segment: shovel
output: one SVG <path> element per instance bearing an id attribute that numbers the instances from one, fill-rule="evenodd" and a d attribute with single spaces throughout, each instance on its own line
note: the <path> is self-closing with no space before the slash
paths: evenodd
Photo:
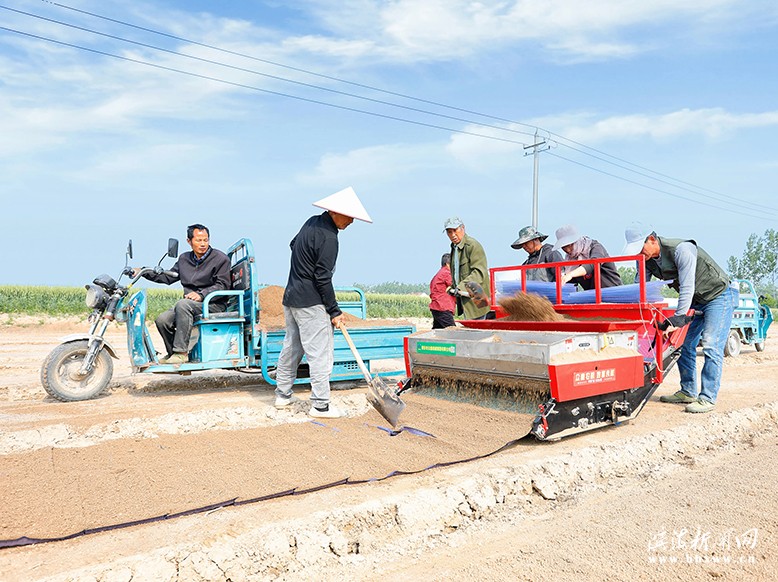
<path id="1" fill-rule="evenodd" d="M 338 326 L 347 342 L 363 374 L 368 385 L 367 399 L 370 403 L 393 427 L 397 426 L 399 417 L 405 407 L 405 403 L 399 398 L 395 390 L 386 385 L 383 379 L 377 376 L 371 377 L 370 373 L 365 365 L 354 344 L 344 324 L 341 322 Z"/>

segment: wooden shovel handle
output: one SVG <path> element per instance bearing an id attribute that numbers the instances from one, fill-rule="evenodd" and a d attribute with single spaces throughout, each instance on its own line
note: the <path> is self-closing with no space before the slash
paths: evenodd
<path id="1" fill-rule="evenodd" d="M 339 322 L 337 327 L 339 328 L 347 342 L 367 382 L 370 383 L 372 378 L 367 368 L 357 350 L 348 332 L 344 323 Z"/>

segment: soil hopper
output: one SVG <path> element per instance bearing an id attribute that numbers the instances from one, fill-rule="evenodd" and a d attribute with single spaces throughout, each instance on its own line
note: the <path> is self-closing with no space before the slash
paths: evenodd
<path id="1" fill-rule="evenodd" d="M 576 293 L 567 293 L 561 284 L 545 283 L 539 287 L 553 298 L 553 321 L 513 320 L 500 302 L 506 297 L 523 297 L 519 293 L 538 289 L 538 284 L 527 280 L 523 273 L 532 266 L 491 269 L 491 298 L 497 319 L 461 321 L 464 326 L 420 332 L 406 338 L 406 367 L 409 378 L 403 388 L 425 395 L 515 412 L 517 416 L 517 437 L 529 433 L 542 440 L 552 440 L 609 425 L 615 425 L 636 417 L 679 357 L 686 328 L 663 334 L 664 320 L 674 313 L 664 302 L 646 297 L 647 285 L 644 276 L 637 284 L 620 288 L 619 303 L 604 300 L 599 283 L 599 264 L 606 261 L 595 259 L 595 283 L 591 303 L 577 303 Z M 541 267 L 555 267 L 558 273 L 564 266 L 582 263 L 553 263 Z M 607 261 L 623 260 L 627 257 L 614 257 Z M 641 257 L 628 257 L 639 262 L 642 268 Z"/>

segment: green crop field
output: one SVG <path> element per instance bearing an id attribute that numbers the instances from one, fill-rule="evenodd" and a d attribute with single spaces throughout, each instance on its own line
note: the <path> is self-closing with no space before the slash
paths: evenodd
<path id="1" fill-rule="evenodd" d="M 431 317 L 429 309 L 429 300 L 426 296 L 416 295 L 384 294 L 375 294 L 367 293 L 366 298 L 368 317 L 379 318 L 426 317 Z"/>
<path id="2" fill-rule="evenodd" d="M 90 313 L 84 302 L 86 289 L 79 287 L 16 286 L 0 286 L 0 314 L 15 314 L 61 316 L 81 315 L 85 317 Z M 428 307 L 429 301 L 425 296 L 415 295 L 373 294 L 367 293 L 366 298 L 368 318 L 431 317 Z M 161 289 L 147 289 L 149 317 L 152 319 L 173 305 L 181 296 L 181 289 Z M 357 293 L 337 293 L 339 300 L 358 300 Z"/>

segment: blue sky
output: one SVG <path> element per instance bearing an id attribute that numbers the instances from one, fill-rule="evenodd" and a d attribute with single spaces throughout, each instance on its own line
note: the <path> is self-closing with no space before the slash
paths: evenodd
<path id="1" fill-rule="evenodd" d="M 0 26 L 25 33 L 0 30 L 0 183 L 4 220 L 0 235 L 0 284 L 81 285 L 102 272 L 119 273 L 127 240 L 133 238 L 137 265 L 156 263 L 171 236 L 185 244 L 185 225 L 200 221 L 211 228 L 213 246 L 224 249 L 243 235 L 255 241 L 260 278 L 266 284 L 286 283 L 290 241 L 304 221 L 317 211 L 310 203 L 351 185 L 375 222 L 354 224 L 342 233 L 335 284 L 429 281 L 449 243 L 441 227 L 446 216 L 458 214 L 487 251 L 490 266 L 518 264 L 526 255 L 509 247 L 520 228 L 532 220 L 533 158 L 524 155 L 536 129 L 550 147 L 539 158 L 539 228 L 548 233 L 571 221 L 615 255 L 622 251 L 624 226 L 637 219 L 652 224 L 660 235 L 695 239 L 724 266 L 729 255 L 740 255 L 749 236 L 778 226 L 778 4 L 774 0 L 512 1 L 419 0 L 211 1 L 82 1 L 0 0 Z M 91 30 L 140 43 L 95 35 Z"/>

